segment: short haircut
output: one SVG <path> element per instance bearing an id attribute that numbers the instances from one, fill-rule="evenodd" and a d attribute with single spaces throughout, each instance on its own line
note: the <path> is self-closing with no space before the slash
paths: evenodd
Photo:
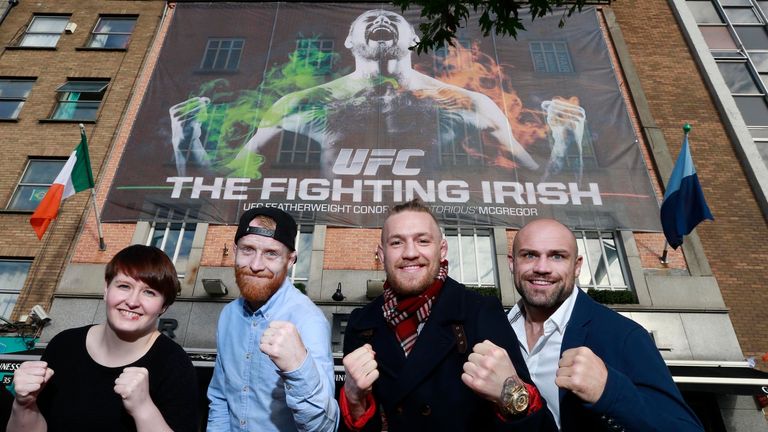
<path id="1" fill-rule="evenodd" d="M 391 208 L 386 217 L 384 223 L 385 223 L 388 218 L 394 215 L 407 211 L 417 212 L 421 213 L 425 213 L 429 215 L 433 220 L 437 226 L 440 232 L 440 224 L 439 222 L 429 207 L 422 201 L 418 197 L 409 201 L 401 203 L 396 205 Z M 382 231 L 382 237 L 383 235 L 383 229 Z"/>
<path id="2" fill-rule="evenodd" d="M 171 305 L 180 291 L 180 284 L 174 264 L 164 252 L 156 247 L 136 244 L 126 247 L 117 253 L 106 266 L 105 275 L 105 280 L 108 285 L 120 273 L 142 282 L 162 295 L 164 300 L 164 308 Z"/>

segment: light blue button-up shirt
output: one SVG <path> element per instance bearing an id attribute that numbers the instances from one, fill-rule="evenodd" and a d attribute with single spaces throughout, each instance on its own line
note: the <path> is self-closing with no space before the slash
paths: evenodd
<path id="1" fill-rule="evenodd" d="M 338 426 L 339 410 L 334 397 L 334 376 L 329 323 L 318 307 L 287 279 L 279 289 L 259 310 L 253 311 L 242 297 L 228 304 L 220 314 L 217 331 L 217 358 L 213 375 L 208 391 L 210 406 L 207 431 L 334 431 Z M 268 356 L 260 351 L 259 342 L 269 323 L 274 320 L 289 321 L 296 326 L 309 355 L 297 370 L 282 373 Z"/>

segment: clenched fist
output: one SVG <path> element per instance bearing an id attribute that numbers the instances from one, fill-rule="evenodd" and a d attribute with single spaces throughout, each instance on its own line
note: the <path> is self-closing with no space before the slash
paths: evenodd
<path id="1" fill-rule="evenodd" d="M 499 402 L 503 385 L 507 377 L 517 377 L 517 372 L 505 349 L 499 347 L 486 339 L 473 347 L 473 352 L 469 355 L 468 360 L 463 367 L 462 381 L 471 389 L 481 396 L 496 403 Z"/>
<path id="2" fill-rule="evenodd" d="M 346 355 L 343 359 L 343 363 L 346 376 L 344 384 L 344 391 L 354 418 L 358 417 L 364 413 L 367 408 L 365 404 L 367 396 L 372 390 L 373 383 L 378 379 L 379 373 L 375 359 L 375 353 L 370 344 L 365 344 L 354 351 Z"/>
<path id="3" fill-rule="evenodd" d="M 121 396 L 124 406 L 130 415 L 135 417 L 138 411 L 149 406 L 154 404 L 149 394 L 149 384 L 148 369 L 139 367 L 127 367 L 115 381 L 114 392 Z"/>
<path id="4" fill-rule="evenodd" d="M 54 374 L 53 370 L 47 367 L 47 363 L 43 361 L 29 361 L 21 364 L 18 369 L 14 372 L 13 384 L 16 395 L 15 401 L 22 406 L 27 406 L 35 403 L 39 394 Z"/>
<path id="5" fill-rule="evenodd" d="M 580 347 L 567 350 L 564 352 L 558 364 L 558 369 L 556 375 L 555 384 L 559 387 L 572 391 L 578 397 L 586 402 L 593 403 L 597 402 L 601 396 L 605 388 L 608 373 L 605 365 L 603 361 L 587 347 Z"/>
<path id="6" fill-rule="evenodd" d="M 298 369 L 302 364 L 308 355 L 307 351 L 295 326 L 291 322 L 283 321 L 272 321 L 262 335 L 259 345 L 260 350 L 267 355 L 280 370 L 284 372 L 289 372 Z"/>

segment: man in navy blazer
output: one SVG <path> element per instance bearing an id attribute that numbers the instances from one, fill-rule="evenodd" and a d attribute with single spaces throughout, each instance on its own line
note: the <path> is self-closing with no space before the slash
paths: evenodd
<path id="1" fill-rule="evenodd" d="M 519 349 L 526 361 L 532 378 L 547 403 L 562 431 L 703 431 L 698 419 L 684 401 L 653 341 L 641 326 L 593 300 L 574 284 L 583 264 L 578 254 L 576 238 L 567 227 L 552 219 L 538 219 L 526 225 L 515 237 L 509 263 L 521 300 L 508 314 L 509 321 L 519 340 Z M 502 358 L 495 364 L 485 363 L 489 371 L 507 368 Z"/>
<path id="2" fill-rule="evenodd" d="M 364 431 L 382 431 L 381 413 L 385 413 L 388 430 L 393 432 L 414 431 L 554 431 L 557 427 L 531 380 L 498 298 L 477 295 L 447 276 L 447 244 L 433 215 L 422 202 L 415 200 L 395 206 L 385 221 L 378 253 L 387 277 L 384 293 L 366 306 L 353 310 L 345 330 L 344 349 L 345 384 L 340 394 L 341 430 Z M 501 381 L 490 393 L 476 394 L 465 383 L 487 382 L 491 375 L 469 365 L 468 359 L 480 363 L 497 358 L 506 358 L 510 365 L 504 375 L 517 384 L 505 386 Z M 505 388 L 510 389 L 511 402 L 526 393 L 529 401 L 510 407 L 502 397 Z"/>

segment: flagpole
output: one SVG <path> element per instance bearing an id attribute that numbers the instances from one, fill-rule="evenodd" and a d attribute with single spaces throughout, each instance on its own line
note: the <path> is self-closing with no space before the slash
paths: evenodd
<path id="1" fill-rule="evenodd" d="M 97 225 L 97 229 L 99 240 L 99 251 L 106 251 L 106 244 L 104 240 L 101 223 L 96 201 L 95 186 L 91 190 L 93 208 L 96 220 Z M 79 123 L 82 135 L 86 135 L 86 133 L 83 123 Z"/>

